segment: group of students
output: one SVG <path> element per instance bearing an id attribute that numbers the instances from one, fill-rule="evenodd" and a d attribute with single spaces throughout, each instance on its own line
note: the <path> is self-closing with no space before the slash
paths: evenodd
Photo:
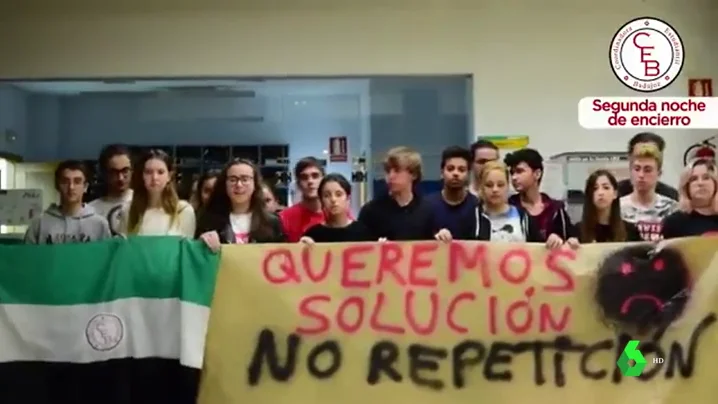
<path id="1" fill-rule="evenodd" d="M 444 188 L 435 194 L 423 195 L 417 190 L 423 174 L 421 155 L 407 147 L 397 147 L 388 152 L 383 163 L 388 192 L 375 197 L 363 206 L 355 217 L 350 206 L 352 185 L 342 174 L 325 174 L 322 162 L 311 156 L 297 162 L 293 172 L 302 200 L 282 210 L 273 191 L 263 181 L 256 163 L 243 159 L 233 160 L 220 171 L 207 173 L 198 181 L 190 202 L 179 199 L 173 178 L 174 168 L 172 158 L 163 151 L 150 150 L 133 163 L 128 149 L 119 145 L 110 145 L 103 149 L 99 160 L 106 188 L 105 196 L 86 204 L 82 201 L 88 185 L 86 169 L 80 161 L 65 161 L 55 171 L 55 184 L 61 200 L 31 222 L 25 237 L 27 243 L 89 242 L 119 235 L 159 236 L 166 235 L 200 239 L 215 252 L 223 244 L 297 242 L 303 243 L 402 240 L 477 240 L 503 242 L 538 242 L 552 248 L 598 242 L 650 241 L 718 232 L 717 176 L 714 161 L 706 159 L 691 162 L 682 175 L 678 190 L 660 182 L 665 141 L 654 133 L 638 133 L 628 144 L 630 179 L 618 182 L 610 171 L 597 170 L 586 179 L 582 218 L 579 223 L 572 223 L 563 203 L 539 192 L 543 174 L 543 158 L 537 150 L 526 148 L 507 154 L 501 161 L 498 148 L 490 142 L 478 141 L 469 148 L 453 146 L 443 150 L 440 168 Z"/>

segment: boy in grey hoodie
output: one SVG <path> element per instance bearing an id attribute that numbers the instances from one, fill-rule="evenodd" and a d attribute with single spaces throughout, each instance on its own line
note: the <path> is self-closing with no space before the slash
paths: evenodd
<path id="1" fill-rule="evenodd" d="M 63 161 L 57 168 L 55 172 L 55 186 L 60 194 L 60 205 L 52 204 L 43 214 L 32 221 L 25 235 L 25 242 L 29 244 L 55 244 L 97 241 L 111 237 L 109 226 L 106 219 L 95 213 L 94 209 L 82 202 L 83 196 L 88 186 L 85 166 L 80 161 Z"/>

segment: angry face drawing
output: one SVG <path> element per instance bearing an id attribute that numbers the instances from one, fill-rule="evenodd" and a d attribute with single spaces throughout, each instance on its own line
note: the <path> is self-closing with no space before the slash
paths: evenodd
<path id="1" fill-rule="evenodd" d="M 640 332 L 667 327 L 681 315 L 690 296 L 690 273 L 680 252 L 667 247 L 657 250 L 651 245 L 636 245 L 622 248 L 609 254 L 600 265 L 598 269 L 597 289 L 595 298 L 601 310 L 605 320 L 623 328 L 633 328 Z"/>

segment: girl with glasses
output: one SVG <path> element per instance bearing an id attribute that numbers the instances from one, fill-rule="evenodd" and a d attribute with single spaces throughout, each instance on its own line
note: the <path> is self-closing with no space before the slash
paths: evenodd
<path id="1" fill-rule="evenodd" d="M 220 173 L 197 227 L 197 237 L 204 241 L 207 246 L 214 251 L 219 251 L 221 244 L 266 243 L 286 242 L 286 237 L 282 228 L 279 218 L 266 210 L 261 175 L 255 164 L 249 160 L 237 159 L 228 164 Z"/>

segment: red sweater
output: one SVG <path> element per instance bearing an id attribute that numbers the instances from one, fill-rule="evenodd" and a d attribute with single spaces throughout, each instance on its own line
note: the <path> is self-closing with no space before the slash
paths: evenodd
<path id="1" fill-rule="evenodd" d="M 281 211 L 279 214 L 288 242 L 298 242 L 299 240 L 309 228 L 317 224 L 321 224 L 325 222 L 325 214 L 321 211 L 313 211 L 305 207 L 305 205 L 299 203 Z"/>

